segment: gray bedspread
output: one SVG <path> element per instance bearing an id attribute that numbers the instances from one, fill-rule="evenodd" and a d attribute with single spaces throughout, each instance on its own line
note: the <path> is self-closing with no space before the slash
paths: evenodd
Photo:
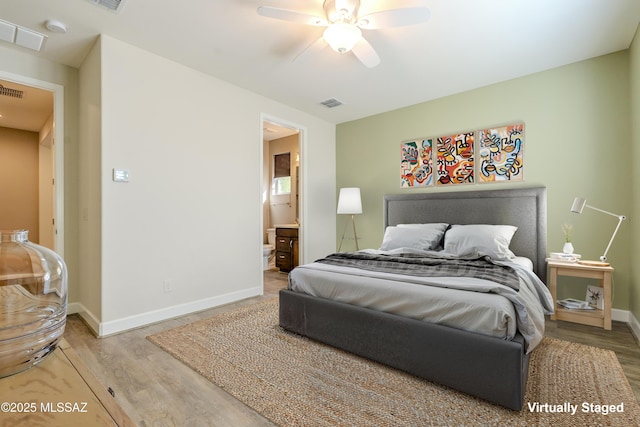
<path id="1" fill-rule="evenodd" d="M 499 280 L 494 280 L 488 277 L 480 278 L 472 270 L 456 267 L 456 262 L 433 266 L 438 257 L 453 258 L 453 256 L 435 252 L 404 252 L 366 250 L 358 252 L 331 256 L 296 268 L 289 274 L 289 289 L 299 292 L 361 306 L 472 331 L 482 328 L 482 334 L 501 337 L 504 329 L 509 332 L 503 337 L 510 340 L 517 329 L 525 339 L 527 352 L 532 351 L 544 337 L 545 315 L 553 313 L 553 302 L 549 291 L 544 283 L 529 269 L 510 261 L 499 261 L 475 260 L 476 269 L 494 270 L 484 275 L 495 275 Z M 395 258 L 400 261 L 393 270 L 386 270 L 385 264 L 393 262 Z M 432 266 L 436 271 L 436 275 L 426 273 Z M 495 303 L 498 309 L 490 308 Z M 470 260 L 457 260 L 464 263 Z M 512 282 L 514 276 L 517 283 Z"/>
<path id="2" fill-rule="evenodd" d="M 363 252 L 347 252 L 345 253 L 335 253 L 316 261 L 333 265 L 358 268 L 370 271 L 376 271 L 415 276 L 444 277 L 473 277 L 498 283 L 519 291 L 520 280 L 516 271 L 512 266 L 496 263 L 489 256 L 459 257 L 452 257 L 437 253 L 428 253 L 416 254 L 412 253 L 390 254 Z"/>

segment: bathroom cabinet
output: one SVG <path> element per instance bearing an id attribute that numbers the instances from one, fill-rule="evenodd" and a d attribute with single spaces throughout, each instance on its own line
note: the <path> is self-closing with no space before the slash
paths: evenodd
<path id="1" fill-rule="evenodd" d="M 282 228 L 276 227 L 276 266 L 280 271 L 289 272 L 298 265 L 298 228 Z"/>

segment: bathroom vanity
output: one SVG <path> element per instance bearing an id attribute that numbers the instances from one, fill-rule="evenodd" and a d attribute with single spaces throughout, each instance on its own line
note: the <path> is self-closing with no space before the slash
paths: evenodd
<path id="1" fill-rule="evenodd" d="M 298 255 L 299 251 L 298 236 L 299 227 L 282 227 L 276 226 L 276 266 L 280 271 L 289 272 L 298 265 Z"/>

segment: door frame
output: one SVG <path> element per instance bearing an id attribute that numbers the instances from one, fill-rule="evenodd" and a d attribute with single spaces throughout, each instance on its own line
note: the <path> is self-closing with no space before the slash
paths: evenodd
<path id="1" fill-rule="evenodd" d="M 303 126 L 290 121 L 261 112 L 259 126 L 260 126 L 259 155 L 259 176 L 260 182 L 259 201 L 260 217 L 259 225 L 260 235 L 262 235 L 264 228 L 263 206 L 262 199 L 263 192 L 270 189 L 265 188 L 263 180 L 264 168 L 263 162 L 264 152 L 264 123 L 267 122 L 293 129 L 298 130 L 299 166 L 298 174 L 299 184 L 299 215 L 300 225 L 298 230 L 299 252 L 299 262 L 303 264 L 305 249 L 305 233 L 306 221 L 304 220 L 306 216 L 306 200 L 305 195 L 307 191 L 305 175 L 306 171 L 306 161 L 307 129 Z M 262 239 L 261 237 L 260 252 L 260 265 L 262 266 Z M 261 273 L 261 285 L 264 292 L 264 275 Z"/>
<path id="2" fill-rule="evenodd" d="M 64 86 L 58 84 L 29 77 L 0 70 L 0 79 L 53 92 L 53 130 L 55 163 L 54 168 L 54 216 L 55 220 L 54 237 L 54 249 L 60 256 L 64 258 L 64 245 L 65 241 L 64 237 L 65 233 L 64 220 Z"/>

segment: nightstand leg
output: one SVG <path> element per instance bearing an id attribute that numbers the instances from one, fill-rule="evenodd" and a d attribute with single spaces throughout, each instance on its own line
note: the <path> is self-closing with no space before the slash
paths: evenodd
<path id="1" fill-rule="evenodd" d="M 556 320 L 557 317 L 556 312 L 556 306 L 555 306 L 557 298 L 556 299 L 557 283 L 557 268 L 551 266 L 550 271 L 550 291 L 554 305 L 554 310 L 553 314 L 549 315 L 551 320 Z"/>
<path id="2" fill-rule="evenodd" d="M 604 301 L 603 299 L 604 307 L 604 323 L 603 327 L 607 330 L 611 330 L 612 326 L 611 313 L 612 299 L 611 285 L 612 287 L 611 273 L 607 272 L 608 273 L 604 273 L 602 283 L 604 294 Z"/>

